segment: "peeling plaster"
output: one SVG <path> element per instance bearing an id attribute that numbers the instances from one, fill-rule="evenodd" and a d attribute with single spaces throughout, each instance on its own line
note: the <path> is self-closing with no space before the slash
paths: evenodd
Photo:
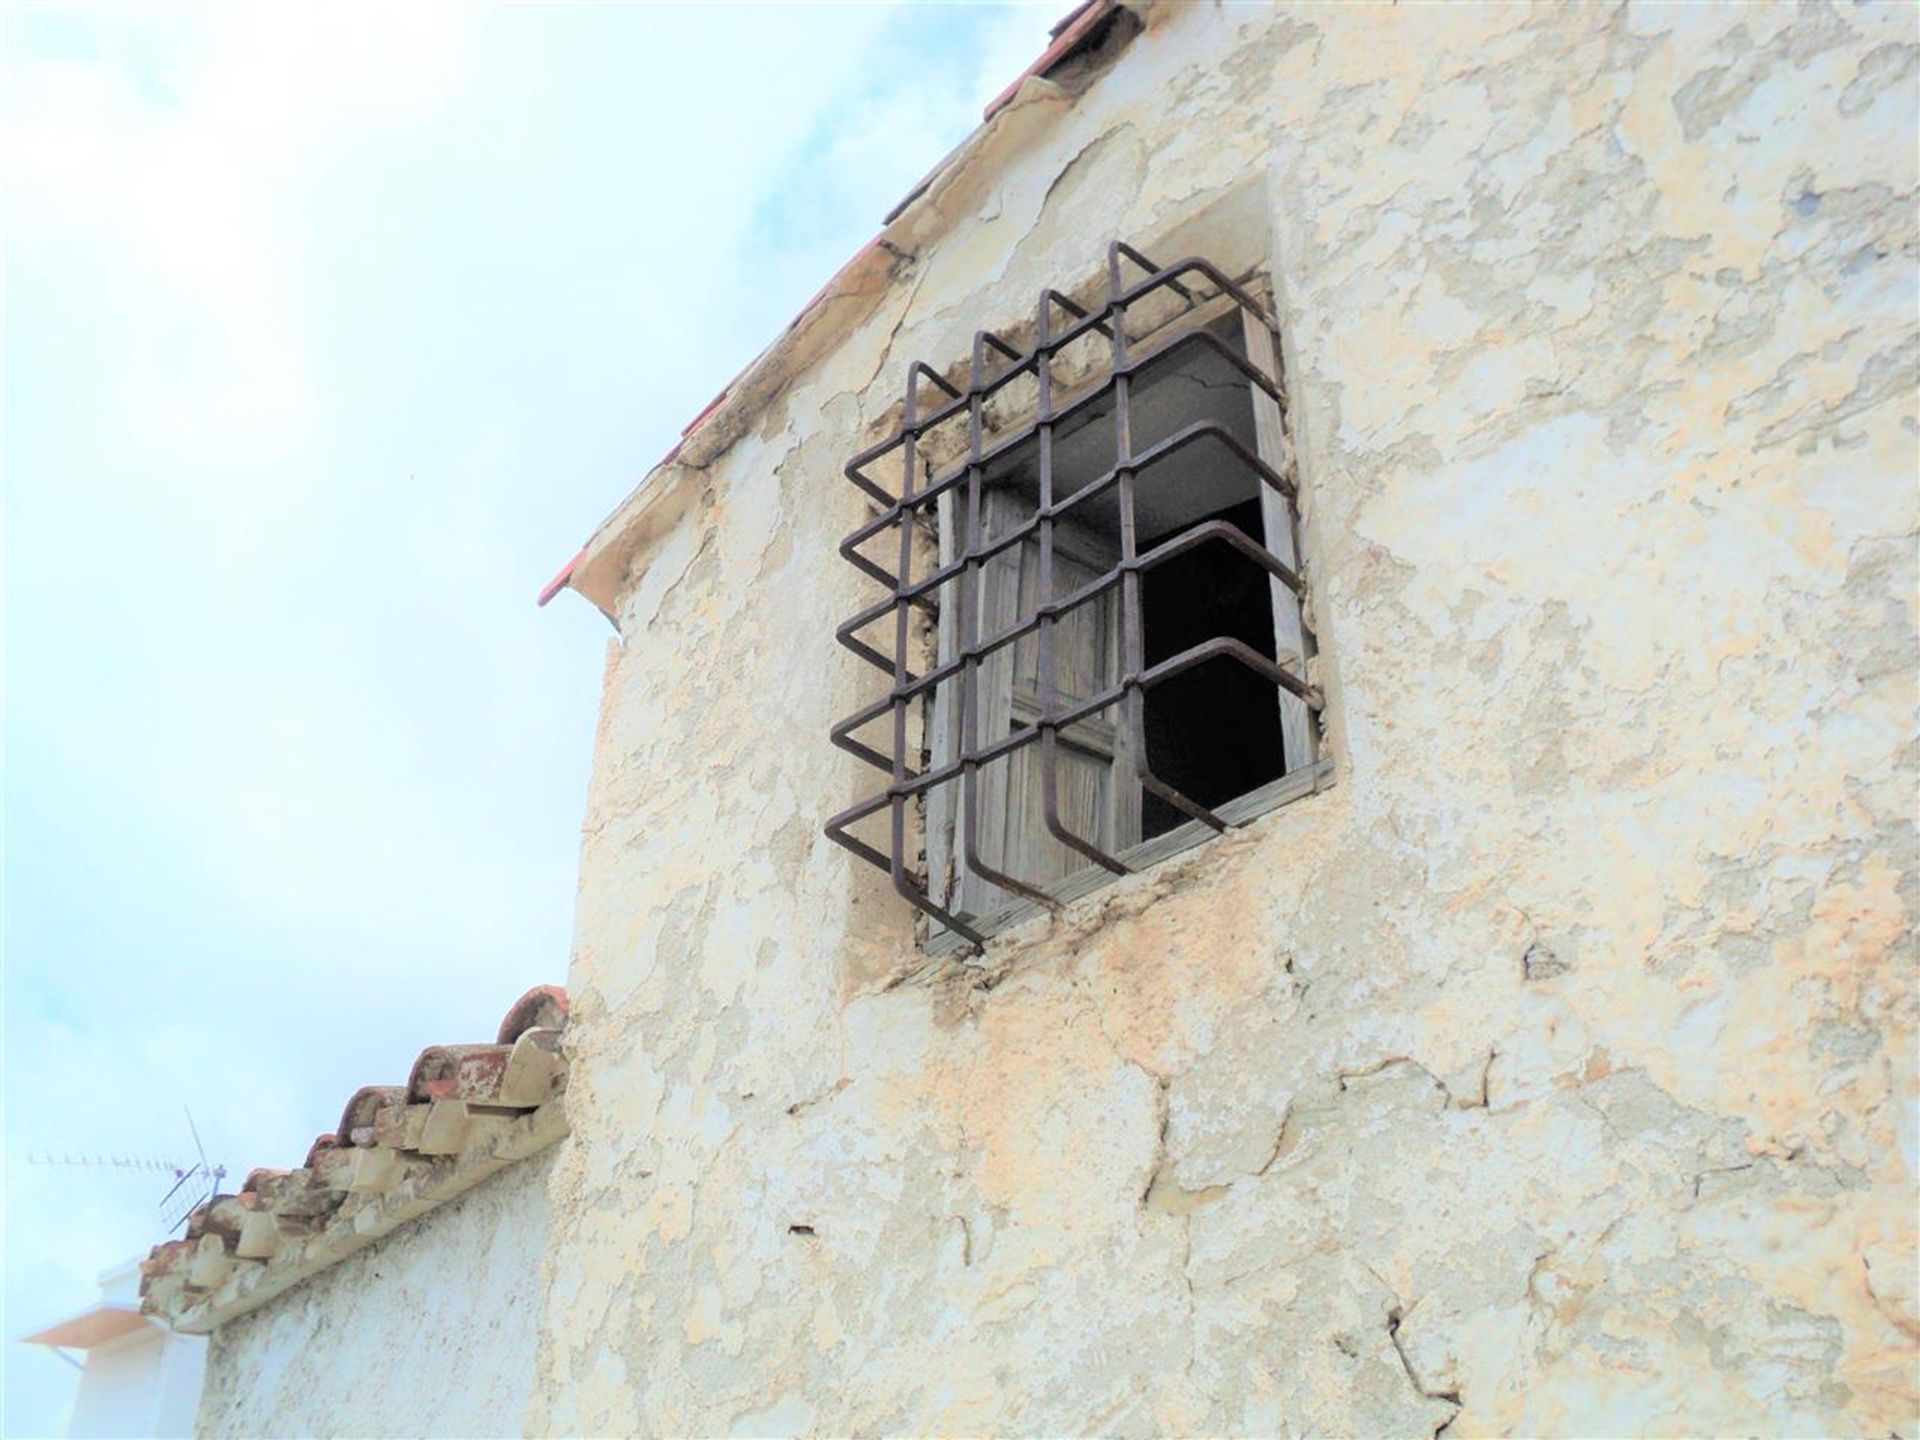
<path id="1" fill-rule="evenodd" d="M 542 1433 L 1879 1433 L 1920 1431 L 1915 1381 L 1915 565 L 1916 61 L 1910 9 L 1809 7 L 1349 7 L 1157 7 L 1121 62 L 1072 103 L 1041 84 L 898 224 L 858 322 L 816 331 L 689 462 L 675 505 L 602 556 L 624 644 L 611 651 L 585 836 L 574 964 L 572 1134 L 551 1171 L 552 1259 L 529 1426 Z M 861 512 L 838 464 L 882 424 L 906 361 L 962 356 L 972 329 L 1026 315 L 1040 286 L 1086 278 L 1112 233 L 1147 244 L 1252 185 L 1282 304 L 1338 786 L 994 941 L 980 967 L 928 962 L 886 880 L 825 842 L 818 823 L 853 796 L 852 764 L 823 739 L 862 677 L 830 632 L 868 594 L 833 549 Z"/>

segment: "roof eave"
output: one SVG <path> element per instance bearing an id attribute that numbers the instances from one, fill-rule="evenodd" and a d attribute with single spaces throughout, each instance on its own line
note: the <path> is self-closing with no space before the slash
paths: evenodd
<path id="1" fill-rule="evenodd" d="M 755 416 L 797 374 L 877 307 L 924 247 L 944 234 L 959 216 L 941 205 L 948 195 L 1029 142 L 1074 98 L 1046 75 L 1101 32 L 1102 23 L 1120 9 L 1145 9 L 1144 0 L 1087 0 L 1054 27 L 1052 43 L 1016 82 L 987 106 L 983 122 L 890 212 L 881 231 L 847 262 L 748 366 L 690 423 L 680 439 L 596 529 L 576 556 L 539 595 L 543 605 L 565 587 L 587 597 L 618 629 L 618 606 L 633 560 L 647 538 L 683 507 L 667 503 L 687 474 L 705 468 L 732 446 Z"/>
<path id="2" fill-rule="evenodd" d="M 54 1348 L 88 1350 L 143 1330 L 159 1330 L 159 1324 L 141 1313 L 136 1307 L 112 1302 L 102 1302 L 20 1338 L 21 1342 Z"/>

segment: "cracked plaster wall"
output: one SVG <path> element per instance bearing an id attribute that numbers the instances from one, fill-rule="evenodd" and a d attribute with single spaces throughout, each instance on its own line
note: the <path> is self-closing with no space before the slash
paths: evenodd
<path id="1" fill-rule="evenodd" d="M 638 554 L 609 653 L 571 969 L 572 1131 L 551 1174 L 554 1238 L 531 1427 L 587 1433 L 1916 1433 L 1914 943 L 1916 20 L 1906 7 L 1163 7 L 1111 70 L 1017 147 L 949 186 L 869 310 L 704 470 L 673 475 L 680 515 Z M 983 968 L 926 965 L 904 903 L 819 831 L 865 777 L 823 737 L 868 681 L 830 634 L 871 593 L 833 549 L 862 512 L 838 465 L 881 425 L 908 360 L 959 358 L 973 329 L 1026 316 L 1040 285 L 1092 275 L 1110 235 L 1152 241 L 1251 179 L 1282 298 L 1337 787 L 993 943 Z"/>
<path id="2" fill-rule="evenodd" d="M 547 1234 L 546 1191 L 551 1151 L 502 1170 L 455 1200 L 394 1232 L 253 1312 L 218 1327 L 212 1338 L 196 1431 L 201 1436 L 498 1436 L 520 1434 L 533 1378 L 543 1250 Z"/>

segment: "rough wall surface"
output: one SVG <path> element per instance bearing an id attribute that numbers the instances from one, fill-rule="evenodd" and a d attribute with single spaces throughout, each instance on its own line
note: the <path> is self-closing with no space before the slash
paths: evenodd
<path id="1" fill-rule="evenodd" d="M 500 1172 L 453 1202 L 423 1217 L 253 1312 L 215 1330 L 197 1429 L 204 1436 L 294 1435 L 487 1437 L 521 1434 L 533 1372 L 543 1253 L 547 1232 L 546 1186 L 552 1150 Z"/>
<path id="2" fill-rule="evenodd" d="M 1911 8 L 1162 7 L 1112 70 L 979 176 L 945 191 L 946 232 L 903 260 L 869 313 L 717 462 L 678 478 L 680 517 L 639 554 L 606 676 L 572 972 L 572 1138 L 551 1173 L 554 1250 L 531 1427 L 583 1433 L 1916 1433 L 1914 914 L 1916 57 Z M 860 679 L 830 630 L 871 594 L 833 550 L 861 510 L 838 465 L 879 427 L 907 361 L 962 356 L 972 329 L 1025 316 L 1040 286 L 1091 275 L 1111 235 L 1146 242 L 1251 181 L 1282 297 L 1337 786 L 993 943 L 983 968 L 927 965 L 886 882 L 822 839 L 820 822 L 854 793 L 853 763 L 824 742 Z"/>

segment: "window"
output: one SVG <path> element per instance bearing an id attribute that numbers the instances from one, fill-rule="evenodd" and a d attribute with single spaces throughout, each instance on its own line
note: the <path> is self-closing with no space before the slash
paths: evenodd
<path id="1" fill-rule="evenodd" d="M 1320 692 L 1307 680 L 1313 646 L 1298 548 L 1297 500 L 1274 325 L 1255 277 L 1238 284 L 1198 257 L 1162 268 L 1119 242 L 1109 248 L 1105 295 L 1097 305 L 1046 290 L 1028 331 L 1012 338 L 980 331 L 964 377 L 911 366 L 897 429 L 845 467 L 876 512 L 841 544 L 841 554 L 887 592 L 839 628 L 838 639 L 885 675 L 884 691 L 833 729 L 834 742 L 887 775 L 886 784 L 827 823 L 830 837 L 891 873 L 896 889 L 935 922 L 934 948 L 971 944 L 1038 907 L 1050 907 L 1315 788 L 1326 771 L 1316 754 Z"/>

